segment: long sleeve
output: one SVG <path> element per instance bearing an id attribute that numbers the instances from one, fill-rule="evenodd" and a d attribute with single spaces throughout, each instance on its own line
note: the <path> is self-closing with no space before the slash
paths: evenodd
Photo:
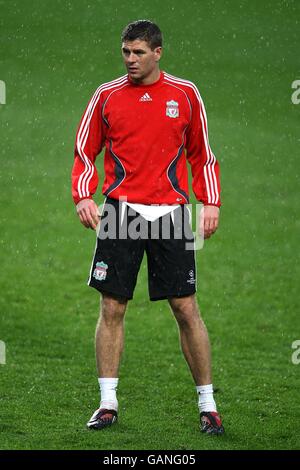
<path id="1" fill-rule="evenodd" d="M 219 164 L 210 147 L 209 143 L 207 121 L 204 105 L 198 90 L 195 85 L 190 95 L 191 100 L 192 114 L 191 120 L 187 131 L 186 140 L 186 155 L 191 167 L 193 180 L 192 185 L 194 193 L 197 199 L 205 205 L 214 205 L 220 207 L 221 203 L 220 198 L 220 179 Z"/>
<path id="2" fill-rule="evenodd" d="M 87 107 L 81 119 L 77 132 L 75 144 L 74 161 L 72 172 L 72 194 L 75 204 L 84 199 L 91 198 L 96 191 L 98 184 L 98 177 L 97 170 L 95 166 L 95 162 L 97 155 L 101 152 L 105 139 L 105 126 L 101 114 L 101 91 L 99 86 L 89 102 Z"/>

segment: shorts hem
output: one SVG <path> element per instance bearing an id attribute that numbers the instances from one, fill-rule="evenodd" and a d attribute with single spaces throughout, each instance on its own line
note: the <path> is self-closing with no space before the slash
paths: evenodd
<path id="1" fill-rule="evenodd" d="M 120 294 L 120 292 L 114 291 L 112 289 L 108 289 L 92 284 L 87 283 L 88 286 L 93 288 L 97 290 L 98 292 L 102 293 L 111 294 L 111 295 L 119 297 L 124 298 L 127 300 L 132 300 L 133 298 L 133 296 L 130 297 L 130 296 L 124 294 Z"/>
<path id="2" fill-rule="evenodd" d="M 192 295 L 193 295 L 197 292 L 196 291 L 195 289 L 194 291 L 180 294 L 167 294 L 159 296 L 154 296 L 156 297 L 151 296 L 150 299 L 150 301 L 153 301 L 166 300 L 170 298 L 179 298 L 186 297 Z"/>

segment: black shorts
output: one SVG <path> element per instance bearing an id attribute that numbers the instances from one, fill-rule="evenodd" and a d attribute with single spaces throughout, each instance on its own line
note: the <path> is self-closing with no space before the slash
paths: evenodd
<path id="1" fill-rule="evenodd" d="M 159 300 L 174 297 L 180 297 L 194 294 L 196 290 L 196 277 L 194 239 L 189 220 L 189 212 L 186 206 L 182 205 L 173 211 L 173 215 L 169 213 L 152 222 L 148 222 L 139 214 L 125 204 L 108 197 L 105 202 L 100 225 L 100 232 L 98 233 L 95 252 L 89 276 L 88 285 L 95 288 L 101 292 L 128 299 L 132 299 L 137 277 L 144 254 L 146 252 L 148 264 L 148 283 L 150 300 Z"/>

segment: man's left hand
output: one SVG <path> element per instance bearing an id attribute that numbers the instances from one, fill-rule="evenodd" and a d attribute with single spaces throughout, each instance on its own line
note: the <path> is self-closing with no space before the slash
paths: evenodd
<path id="1" fill-rule="evenodd" d="M 200 235 L 206 239 L 210 238 L 211 235 L 217 230 L 219 221 L 219 209 L 217 206 L 213 206 L 207 205 L 202 208 L 200 215 Z"/>

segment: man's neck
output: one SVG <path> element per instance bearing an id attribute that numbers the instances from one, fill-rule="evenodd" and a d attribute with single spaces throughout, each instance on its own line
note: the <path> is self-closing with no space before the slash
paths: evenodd
<path id="1" fill-rule="evenodd" d="M 160 77 L 160 69 L 156 69 L 158 70 L 153 71 L 150 75 L 142 79 L 138 80 L 136 80 L 132 79 L 133 83 L 137 84 L 138 85 L 150 85 L 158 81 Z"/>

